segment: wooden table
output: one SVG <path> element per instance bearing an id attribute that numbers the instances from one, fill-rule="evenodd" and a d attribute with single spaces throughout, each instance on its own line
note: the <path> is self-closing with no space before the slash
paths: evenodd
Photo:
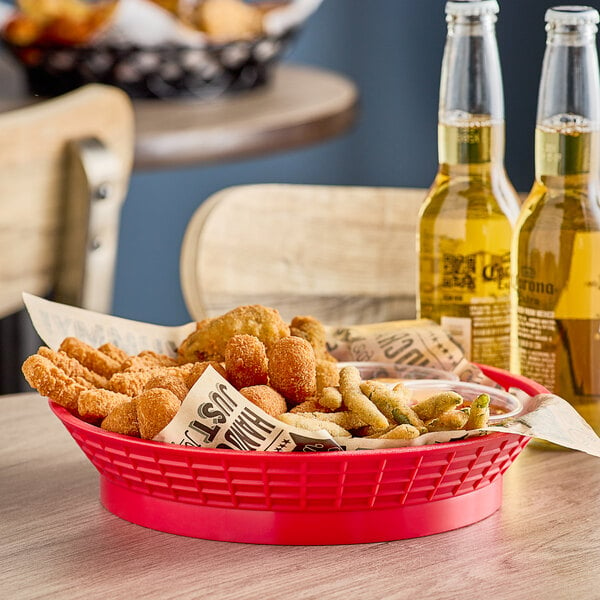
<path id="1" fill-rule="evenodd" d="M 264 87 L 211 101 L 169 100 L 158 101 L 140 100 L 134 102 L 136 121 L 135 169 L 153 169 L 237 159 L 305 146 L 329 139 L 343 132 L 355 121 L 358 96 L 357 90 L 352 82 L 340 75 L 320 69 L 285 64 L 275 70 L 273 80 Z"/>
<path id="2" fill-rule="evenodd" d="M 585 454 L 567 451 L 547 451 L 527 448 L 505 475 L 503 508 L 489 518 L 466 528 L 429 537 L 385 543 L 320 547 L 247 545 L 187 538 L 149 530 L 118 519 L 99 505 L 97 473 L 40 396 L 32 394 L 1 397 L 0 452 L 0 597 L 13 600 L 39 598 L 81 599 L 132 598 L 154 598 L 269 599 L 291 597 L 295 599 L 434 599 L 493 598 L 500 600 L 544 598 L 555 600 L 600 598 L 600 460 Z"/>
<path id="3" fill-rule="evenodd" d="M 180 99 L 162 100 L 134 100 L 136 136 L 134 170 L 155 170 L 251 157 L 306 146 L 327 140 L 347 130 L 354 122 L 357 114 L 358 92 L 353 82 L 341 75 L 320 68 L 283 63 L 274 70 L 272 80 L 266 85 L 257 89 L 209 100 Z M 0 111 L 6 111 L 36 101 L 27 93 L 23 76 L 13 61 L 0 54 L 0 75 L 3 85 L 0 95 Z"/>

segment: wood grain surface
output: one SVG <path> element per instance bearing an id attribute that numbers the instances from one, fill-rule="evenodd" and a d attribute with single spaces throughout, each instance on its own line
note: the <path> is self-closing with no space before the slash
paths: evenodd
<path id="1" fill-rule="evenodd" d="M 236 600 L 245 599 L 413 599 L 496 598 L 500 600 L 545 598 L 555 600 L 600 598 L 600 460 L 578 452 L 538 450 L 529 445 L 505 475 L 503 507 L 483 521 L 462 529 L 423 538 L 384 543 L 321 547 L 251 545 L 200 540 L 161 533 L 122 521 L 105 510 L 98 500 L 98 474 L 47 406 L 46 400 L 33 393 L 0 398 L 3 413 L 0 430 L 0 597 L 13 600 L 43 598 L 77 599 L 136 598 Z"/>
<path id="2" fill-rule="evenodd" d="M 300 314 L 310 314 L 330 325 L 378 322 L 416 317 L 416 256 L 415 249 L 418 211 L 428 192 L 423 189 L 401 188 L 273 184 L 231 186 L 214 194 L 199 207 L 188 224 L 182 245 L 181 272 L 182 291 L 189 311 L 195 320 L 217 316 L 242 304 L 261 304 L 277 308 L 287 321 Z"/>

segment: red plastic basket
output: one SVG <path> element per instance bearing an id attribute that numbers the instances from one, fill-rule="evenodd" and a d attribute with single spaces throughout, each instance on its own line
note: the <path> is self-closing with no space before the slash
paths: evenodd
<path id="1" fill-rule="evenodd" d="M 344 544 L 396 540 L 443 532 L 471 524 L 489 516 L 500 507 L 502 499 L 502 476 L 526 445 L 529 438 L 507 433 L 496 433 L 452 443 L 371 451 L 315 453 L 281 453 L 202 449 L 146 441 L 108 432 L 84 422 L 51 401 L 50 406 L 100 473 L 102 504 L 111 512 L 128 521 L 160 531 L 213 540 L 275 544 Z M 535 382 L 489 367 L 482 367 L 485 373 L 506 388 L 513 386 L 533 395 L 547 391 Z"/>

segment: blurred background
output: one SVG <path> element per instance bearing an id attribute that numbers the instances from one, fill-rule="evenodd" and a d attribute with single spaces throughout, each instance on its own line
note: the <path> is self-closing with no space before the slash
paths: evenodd
<path id="1" fill-rule="evenodd" d="M 340 71 L 357 83 L 361 96 L 360 115 L 354 128 L 343 136 L 316 146 L 257 159 L 155 172 L 134 172 L 123 212 L 113 314 L 121 317 L 175 326 L 190 320 L 180 290 L 178 261 L 181 241 L 188 220 L 201 202 L 217 190 L 237 184 L 274 182 L 349 185 L 429 187 L 437 168 L 436 124 L 440 70 L 446 31 L 444 0 L 324 0 L 284 60 Z M 517 190 L 528 191 L 533 178 L 533 137 L 539 77 L 545 42 L 544 13 L 550 5 L 547 0 L 501 0 L 497 32 L 503 71 L 507 128 L 506 167 Z"/>

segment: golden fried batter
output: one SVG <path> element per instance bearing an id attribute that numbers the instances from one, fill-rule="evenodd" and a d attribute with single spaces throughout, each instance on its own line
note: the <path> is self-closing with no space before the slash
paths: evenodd
<path id="1" fill-rule="evenodd" d="M 136 400 L 115 407 L 101 423 L 101 428 L 108 431 L 125 435 L 136 437 L 140 437 L 139 425 L 138 422 Z"/>
<path id="2" fill-rule="evenodd" d="M 152 351 L 141 351 L 137 356 L 128 357 L 121 365 L 119 370 L 127 372 L 134 371 L 140 371 L 152 368 L 161 367 L 168 367 L 178 365 L 178 360 L 164 354 L 160 354 Z"/>
<path id="3" fill-rule="evenodd" d="M 290 331 L 291 335 L 297 336 L 307 340 L 313 347 L 317 360 L 324 360 L 334 362 L 337 360 L 327 351 L 326 338 L 326 330 L 322 323 L 314 317 L 310 316 L 297 316 L 292 319 L 290 326 Z"/>
<path id="4" fill-rule="evenodd" d="M 77 410 L 80 416 L 86 420 L 97 420 L 106 417 L 115 408 L 123 404 L 131 402 L 131 398 L 127 395 L 121 394 L 104 389 L 92 389 L 81 392 L 78 398 Z"/>
<path id="5" fill-rule="evenodd" d="M 47 347 L 43 346 L 38 349 L 38 354 L 46 358 L 62 370 L 69 376 L 77 380 L 82 379 L 89 383 L 89 386 L 80 381 L 85 387 L 91 386 L 105 388 L 108 381 L 105 377 L 86 368 L 80 362 L 61 351 L 57 352 Z"/>
<path id="6" fill-rule="evenodd" d="M 290 335 L 289 327 L 282 319 L 277 310 L 259 305 L 252 305 L 238 307 L 221 316 L 206 321 L 185 339 L 177 351 L 182 362 L 190 362 L 214 360 L 221 362 L 224 360 L 225 349 L 230 338 L 237 334 L 246 334 L 253 335 L 261 340 L 268 350 L 279 339 Z"/>
<path id="7" fill-rule="evenodd" d="M 144 439 L 151 439 L 157 435 L 173 418 L 181 406 L 179 399 L 170 391 L 162 388 L 154 388 L 156 389 L 147 390 L 135 398 L 137 411 L 137 415 L 140 433 L 140 437 Z"/>
<path id="8" fill-rule="evenodd" d="M 288 336 L 277 341 L 271 349 L 268 355 L 269 362 L 268 367 L 270 385 L 287 399 L 294 404 L 298 404 L 316 394 L 316 361 L 313 349 L 309 342 L 296 336 Z"/>
<path id="9" fill-rule="evenodd" d="M 70 377 L 60 368 L 54 364 L 48 359 L 35 353 L 26 359 L 22 366 L 22 371 L 28 383 L 42 395 L 48 397 L 58 404 L 71 411 L 76 411 L 79 394 L 89 388 L 85 387 Z"/>
<path id="10" fill-rule="evenodd" d="M 116 360 L 78 339 L 73 337 L 69 337 L 64 339 L 59 348 L 62 351 L 79 362 L 90 370 L 95 372 L 107 378 L 109 378 L 120 369 L 120 363 Z"/>
<path id="11" fill-rule="evenodd" d="M 234 336 L 229 340 L 225 349 L 225 367 L 228 379 L 238 390 L 242 388 L 267 384 L 268 380 L 268 364 L 265 346 L 257 337 L 245 334 L 239 334 Z"/>
<path id="12" fill-rule="evenodd" d="M 143 388 L 147 390 L 157 388 L 166 389 L 170 391 L 181 401 L 183 401 L 189 392 L 189 388 L 182 375 L 172 372 L 157 374 L 149 380 L 147 382 Z"/>
<path id="13" fill-rule="evenodd" d="M 244 387 L 239 390 L 242 395 L 269 415 L 276 417 L 286 412 L 287 408 L 285 400 L 281 395 L 268 385 L 253 385 L 255 386 Z"/>
<path id="14" fill-rule="evenodd" d="M 109 342 L 102 345 L 98 347 L 98 351 L 99 351 L 105 354 L 116 361 L 121 364 L 130 357 L 125 351 L 120 348 Z"/>

